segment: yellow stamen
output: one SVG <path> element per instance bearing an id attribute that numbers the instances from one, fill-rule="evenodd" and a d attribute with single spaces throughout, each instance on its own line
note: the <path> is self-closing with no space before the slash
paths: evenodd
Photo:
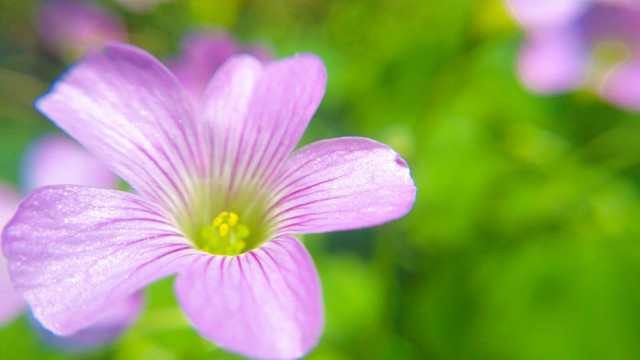
<path id="1" fill-rule="evenodd" d="M 222 223 L 218 228 L 218 232 L 221 237 L 225 237 L 229 232 L 230 231 L 230 227 L 229 224 L 225 223 Z"/>
<path id="2" fill-rule="evenodd" d="M 228 221 L 229 225 L 233 227 L 234 226 L 236 225 L 239 219 L 239 217 L 236 213 L 232 212 L 229 215 Z"/>
<path id="3" fill-rule="evenodd" d="M 248 227 L 241 222 L 238 213 L 223 211 L 213 220 L 212 224 L 203 228 L 200 233 L 201 239 L 205 241 L 201 249 L 215 254 L 224 255 L 237 255 L 241 253 L 246 246 L 245 240 L 250 234 Z"/>

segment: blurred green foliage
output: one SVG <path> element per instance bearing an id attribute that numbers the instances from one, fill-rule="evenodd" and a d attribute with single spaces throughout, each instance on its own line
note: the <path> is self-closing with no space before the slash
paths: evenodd
<path id="1" fill-rule="evenodd" d="M 326 96 L 302 142 L 347 135 L 368 136 L 393 145 L 408 161 L 419 190 L 413 211 L 403 219 L 373 229 L 304 237 L 322 277 L 326 308 L 326 330 L 309 359 L 640 359 L 640 246 L 640 116 L 615 109 L 586 92 L 543 98 L 526 92 L 516 80 L 514 61 L 522 35 L 506 16 L 500 1 L 370 0 L 215 0 L 193 0 L 168 2 L 145 14 L 130 14 L 109 0 L 101 3 L 125 19 L 132 42 L 161 58 L 177 53 L 181 36 L 193 28 L 225 27 L 243 41 L 268 43 L 279 57 L 307 50 L 319 54 L 327 64 L 329 80 Z M 66 65 L 45 53 L 31 22 L 37 1 L 3 0 L 0 7 L 0 180 L 17 183 L 21 155 L 30 140 L 43 133 L 57 130 L 30 106 Z M 170 278 L 149 288 L 147 310 L 138 323 L 110 348 L 83 354 L 70 354 L 43 344 L 26 315 L 0 330 L 0 359 L 104 358 L 109 359 L 235 359 L 203 339 L 191 328 L 176 304 Z"/>

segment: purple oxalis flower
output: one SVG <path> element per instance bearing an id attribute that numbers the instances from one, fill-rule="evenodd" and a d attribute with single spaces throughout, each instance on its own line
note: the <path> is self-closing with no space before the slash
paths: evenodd
<path id="1" fill-rule="evenodd" d="M 554 93 L 567 91 L 582 87 L 593 89 L 604 98 L 617 105 L 631 110 L 640 111 L 640 3 L 630 0 L 568 0 L 564 1 L 548 0 L 506 0 L 513 15 L 526 29 L 526 40 L 519 57 L 519 71 L 522 81 L 532 90 L 542 93 Z"/>
<path id="2" fill-rule="evenodd" d="M 32 144 L 22 165 L 23 175 L 23 190 L 27 192 L 39 187 L 54 184 L 79 184 L 95 186 L 116 187 L 118 179 L 104 164 L 98 161 L 78 144 L 63 136 L 44 136 Z M 143 306 L 143 298 L 140 293 L 136 293 L 110 306 L 92 323 L 67 337 L 59 337 L 44 333 L 48 341 L 68 349 L 85 349 L 97 347 L 110 341 L 137 317 Z M 9 280 L 9 274 L 4 256 L 0 256 L 0 325 L 4 324 L 22 312 L 25 306 L 24 301 Z M 9 186 L 1 185 L 0 190 L 0 227 L 7 223 L 18 206 L 20 194 Z"/>
<path id="3" fill-rule="evenodd" d="M 223 348 L 253 358 L 297 358 L 307 353 L 318 341 L 324 321 L 320 282 L 311 258 L 294 234 L 347 230 L 377 225 L 406 215 L 415 200 L 416 189 L 406 162 L 388 146 L 366 138 L 348 137 L 318 141 L 293 152 L 325 91 L 326 73 L 322 61 L 312 54 L 302 54 L 265 64 L 249 55 L 234 56 L 213 75 L 196 112 L 174 75 L 148 53 L 126 44 L 111 44 L 102 52 L 93 52 L 71 67 L 35 105 L 38 109 L 104 161 L 140 194 L 78 186 L 51 186 L 31 192 L 3 232 L 3 250 L 8 259 L 12 280 L 42 324 L 57 334 L 70 334 L 94 320 L 106 305 L 123 298 L 158 279 L 177 273 L 175 289 L 179 304 L 199 332 Z"/>

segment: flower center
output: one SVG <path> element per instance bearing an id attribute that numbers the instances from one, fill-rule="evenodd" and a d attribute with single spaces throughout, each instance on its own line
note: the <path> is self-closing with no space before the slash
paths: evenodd
<path id="1" fill-rule="evenodd" d="M 204 227 L 200 232 L 198 237 L 200 248 L 204 251 L 214 254 L 221 255 L 237 255 L 242 253 L 247 246 L 246 240 L 250 234 L 249 228 L 244 223 L 240 221 L 240 217 L 234 212 L 223 211 L 215 218 L 211 224 Z"/>
<path id="2" fill-rule="evenodd" d="M 213 179 L 193 188 L 193 196 L 189 204 L 183 211 L 176 214 L 176 221 L 182 233 L 192 241 L 195 247 L 210 254 L 232 256 L 243 254 L 256 248 L 270 239 L 277 229 L 278 224 L 274 221 L 272 208 L 275 200 L 270 195 L 270 188 L 263 186 L 261 190 L 257 185 L 243 183 L 235 186 L 230 185 L 226 182 Z"/>

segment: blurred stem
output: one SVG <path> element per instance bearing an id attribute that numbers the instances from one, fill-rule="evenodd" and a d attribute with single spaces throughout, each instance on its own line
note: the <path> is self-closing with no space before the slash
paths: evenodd
<path id="1" fill-rule="evenodd" d="M 612 170 L 620 172 L 633 166 L 640 163 L 640 149 L 638 147 L 640 136 L 640 124 L 633 122 L 627 122 L 617 125 L 603 133 L 593 139 L 583 147 L 577 151 L 576 155 L 581 158 L 593 159 L 600 160 L 601 163 Z"/>
<path id="2" fill-rule="evenodd" d="M 191 326 L 181 311 L 178 307 L 167 307 L 163 308 L 150 310 L 149 313 L 142 317 L 140 321 L 133 327 L 132 332 L 143 334 L 148 334 L 178 329 L 190 328 Z"/>

